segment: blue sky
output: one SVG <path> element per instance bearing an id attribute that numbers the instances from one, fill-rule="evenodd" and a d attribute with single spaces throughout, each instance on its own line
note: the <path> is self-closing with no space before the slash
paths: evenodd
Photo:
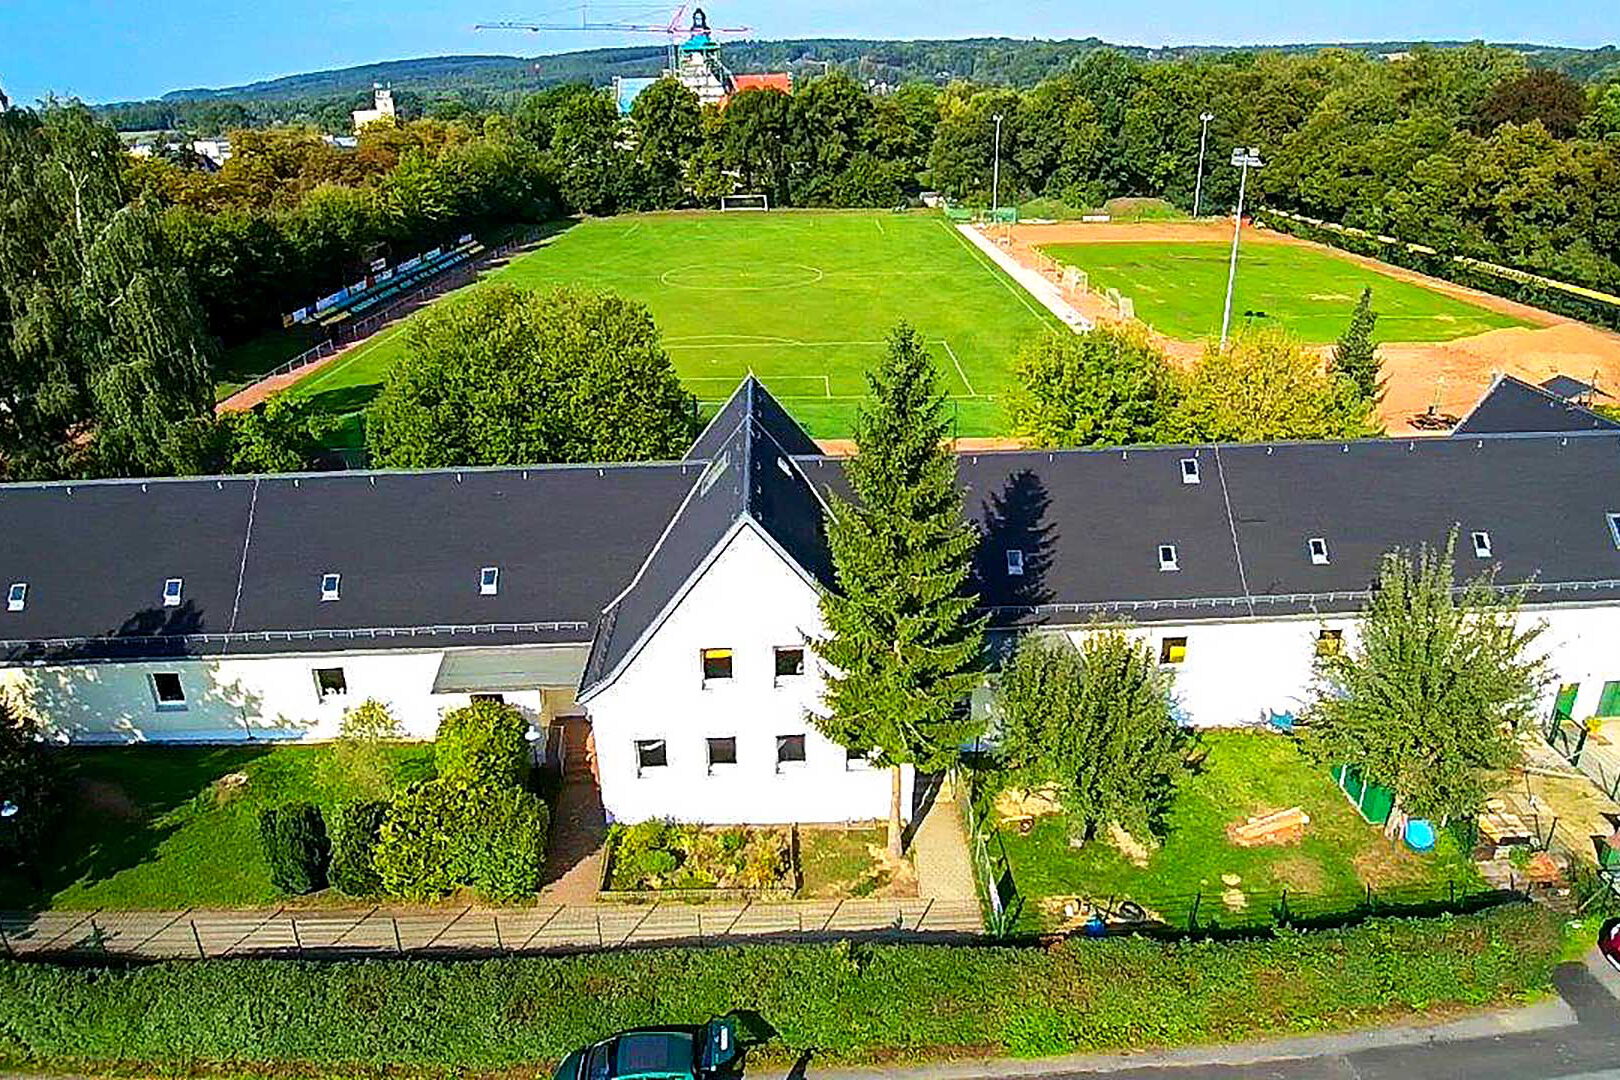
<path id="1" fill-rule="evenodd" d="M 455 53 L 532 54 L 637 42 L 635 37 L 474 33 L 472 23 L 493 19 L 578 20 L 578 10 L 551 0 L 436 0 L 0 0 L 0 85 L 16 100 L 30 102 L 49 91 L 93 101 L 149 97 L 181 87 L 232 85 L 263 78 L 382 60 Z M 1595 46 L 1620 38 L 1613 0 L 1316 0 L 1249 0 L 1211 5 L 1197 0 L 1164 0 L 1095 4 L 1049 0 L 1000 5 L 979 0 L 804 0 L 791 4 L 717 0 L 708 7 L 715 23 L 752 25 L 763 39 L 817 36 L 923 38 L 980 35 L 1057 38 L 1095 35 L 1110 41 L 1148 45 L 1453 38 Z M 591 5 L 592 19 L 647 21 L 660 8 L 604 1 Z"/>

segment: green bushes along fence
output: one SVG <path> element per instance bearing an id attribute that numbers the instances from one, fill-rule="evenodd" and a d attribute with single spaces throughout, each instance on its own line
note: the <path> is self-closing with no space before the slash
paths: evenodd
<path id="1" fill-rule="evenodd" d="M 0 1066 L 91 1070 L 215 1066 L 236 1071 L 299 1069 L 331 1073 L 362 1067 L 479 1070 L 546 1065 L 583 1043 L 635 1025 L 700 1021 L 736 1010 L 753 1010 L 774 1029 L 773 1058 L 815 1048 L 819 1060 L 865 1061 L 937 1057 L 966 1051 L 1023 1056 L 1256 1038 L 1403 1019 L 1457 1008 L 1521 1002 L 1548 993 L 1560 949 L 1560 922 L 1543 908 L 1516 904 L 1472 916 L 1376 921 L 1343 931 L 1289 932 L 1251 940 L 1159 942 L 1144 938 L 1076 939 L 1049 948 L 834 944 L 666 950 L 476 961 L 356 961 L 325 964 L 279 960 L 194 961 L 113 970 L 0 961 Z"/>

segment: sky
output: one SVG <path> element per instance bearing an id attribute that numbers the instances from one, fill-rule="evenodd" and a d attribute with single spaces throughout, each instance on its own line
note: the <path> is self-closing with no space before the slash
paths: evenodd
<path id="1" fill-rule="evenodd" d="M 578 22 L 580 9 L 551 0 L 439 0 L 0 0 L 0 86 L 16 101 L 30 103 L 49 92 L 94 102 L 155 97 L 172 89 L 236 85 L 260 79 L 385 60 L 451 54 L 533 55 L 612 45 L 657 43 L 657 38 L 576 33 L 539 35 L 473 31 L 474 22 L 506 20 Z M 1294 0 L 1137 0 L 1131 3 L 1088 4 L 1069 0 L 1033 0 L 1007 5 L 977 0 L 799 0 L 793 4 L 716 0 L 707 7 L 714 25 L 751 25 L 754 37 L 944 38 L 989 35 L 1028 38 L 1096 37 L 1126 44 L 1258 44 L 1325 41 L 1475 39 L 1593 47 L 1620 40 L 1620 18 L 1611 0 L 1322 0 L 1307 4 Z M 667 8 L 602 0 L 589 6 L 592 21 L 667 21 L 656 16 Z"/>

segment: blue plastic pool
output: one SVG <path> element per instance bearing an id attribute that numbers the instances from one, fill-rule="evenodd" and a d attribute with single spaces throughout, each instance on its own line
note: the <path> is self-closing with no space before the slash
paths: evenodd
<path id="1" fill-rule="evenodd" d="M 1431 851 L 1435 845 L 1436 839 L 1434 827 L 1429 821 L 1421 819 L 1412 819 L 1407 822 L 1404 835 L 1406 844 L 1413 850 L 1419 852 Z"/>

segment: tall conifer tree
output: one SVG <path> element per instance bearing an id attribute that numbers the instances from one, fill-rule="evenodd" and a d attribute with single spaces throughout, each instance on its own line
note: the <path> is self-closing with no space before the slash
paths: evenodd
<path id="1" fill-rule="evenodd" d="M 855 427 L 857 454 L 845 465 L 854 500 L 833 499 L 827 525 L 837 587 L 823 595 L 822 613 L 829 633 L 813 647 L 831 668 L 818 726 L 829 738 L 892 771 L 889 851 L 901 854 L 902 765 L 933 771 L 950 765 L 960 745 L 978 733 L 966 704 L 980 677 L 984 620 L 974 614 L 976 599 L 967 589 L 978 533 L 964 518 L 953 457 L 946 444 L 948 422 L 936 372 L 916 331 L 902 322 L 890 335 L 888 353 L 868 379 L 873 399 L 858 415 Z"/>
<path id="2" fill-rule="evenodd" d="M 1333 352 L 1333 369 L 1353 382 L 1364 399 L 1375 402 L 1382 398 L 1383 390 L 1380 362 L 1376 353 L 1376 347 L 1371 338 L 1378 316 L 1371 308 L 1372 292 L 1371 287 L 1364 287 L 1348 326 L 1335 345 Z"/>

